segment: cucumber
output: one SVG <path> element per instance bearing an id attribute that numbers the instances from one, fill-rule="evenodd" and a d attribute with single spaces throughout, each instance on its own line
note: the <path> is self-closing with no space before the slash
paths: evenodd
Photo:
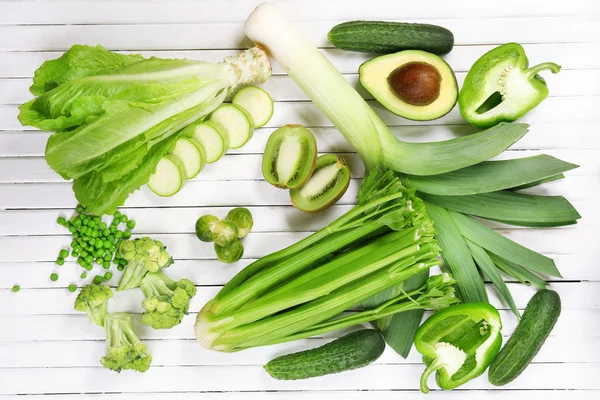
<path id="1" fill-rule="evenodd" d="M 210 116 L 210 120 L 218 123 L 223 126 L 227 133 L 229 138 L 229 148 L 236 149 L 241 147 L 251 138 L 254 128 L 254 123 L 252 117 L 247 110 L 239 106 L 232 104 L 225 104 L 215 110 Z"/>
<path id="2" fill-rule="evenodd" d="M 454 39 L 452 32 L 440 26 L 426 24 L 372 21 L 350 21 L 335 26 L 329 31 L 328 36 L 329 41 L 340 49 L 363 52 L 380 53 L 394 53 L 405 50 L 421 50 L 439 55 L 447 54 L 453 49 Z"/>
<path id="3" fill-rule="evenodd" d="M 273 101 L 268 93 L 264 90 L 255 86 L 246 86 L 239 90 L 234 96 L 231 103 L 242 107 L 250 113 L 254 121 L 255 127 L 260 127 L 265 125 L 270 119 L 273 114 L 274 106 Z"/>
<path id="4" fill-rule="evenodd" d="M 206 162 L 206 153 L 202 144 L 194 138 L 182 138 L 177 141 L 174 149 L 171 154 L 176 156 L 180 160 L 181 160 L 185 168 L 185 179 L 193 179 L 204 167 Z"/>
<path id="5" fill-rule="evenodd" d="M 385 342 L 380 332 L 372 329 L 363 329 L 346 335 L 323 346 L 311 350 L 290 354 L 275 358 L 264 366 L 265 370 L 274 378 L 280 380 L 292 380 L 303 379 L 337 373 L 366 366 L 379 358 L 385 350 Z"/>
<path id="6" fill-rule="evenodd" d="M 513 334 L 506 343 L 490 366 L 488 373 L 488 381 L 496 386 L 503 386 L 517 378 L 526 368 L 538 352 L 551 332 L 561 312 L 561 301 L 557 292 L 543 288 L 535 294 L 529 302 L 517 327 Z"/>
<path id="7" fill-rule="evenodd" d="M 185 167 L 182 161 L 177 157 L 171 154 L 167 154 L 160 159 L 157 165 L 155 172 L 151 175 L 147 184 L 150 189 L 156 194 L 162 197 L 168 197 L 173 195 L 181 189 L 185 180 Z"/>
<path id="8" fill-rule="evenodd" d="M 203 145 L 206 153 L 206 163 L 210 164 L 216 162 L 225 154 L 229 147 L 229 138 L 226 130 L 218 122 L 208 120 L 195 126 L 194 135 L 192 136 Z"/>

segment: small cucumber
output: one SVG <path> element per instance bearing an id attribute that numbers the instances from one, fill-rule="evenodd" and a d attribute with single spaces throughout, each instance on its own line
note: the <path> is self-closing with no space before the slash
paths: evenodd
<path id="1" fill-rule="evenodd" d="M 313 349 L 278 357 L 272 360 L 263 367 L 274 378 L 280 380 L 297 380 L 337 373 L 363 367 L 377 360 L 385 350 L 385 341 L 379 331 L 370 329 L 356 331 L 323 346 Z"/>
<path id="2" fill-rule="evenodd" d="M 256 127 L 264 126 L 270 119 L 273 114 L 274 106 L 273 101 L 268 93 L 264 90 L 255 86 L 246 86 L 237 92 L 232 99 L 233 104 L 244 108 L 251 114 Z"/>
<path id="3" fill-rule="evenodd" d="M 201 143 L 205 149 L 207 157 L 206 162 L 210 164 L 216 162 L 225 154 L 229 147 L 229 138 L 227 133 L 221 125 L 213 121 L 208 120 L 199 124 L 194 127 L 194 133 L 193 137 Z"/>
<path id="4" fill-rule="evenodd" d="M 561 301 L 557 292 L 543 288 L 535 294 L 529 302 L 517 327 L 513 334 L 506 343 L 490 366 L 488 374 L 489 382 L 496 386 L 503 386 L 517 378 L 526 368 L 538 352 L 551 332 L 561 312 Z"/>
<path id="5" fill-rule="evenodd" d="M 179 158 L 172 154 L 167 154 L 160 159 L 156 167 L 155 172 L 151 175 L 147 184 L 150 189 L 156 194 L 162 197 L 169 197 L 177 193 L 184 184 L 186 176 L 186 169 L 184 164 Z"/>
<path id="6" fill-rule="evenodd" d="M 252 117 L 248 111 L 241 107 L 234 104 L 225 104 L 215 110 L 210 116 L 210 120 L 218 123 L 224 127 L 227 132 L 229 139 L 229 147 L 232 149 L 236 149 L 242 147 L 252 136 L 254 128 L 254 123 Z"/>
<path id="7" fill-rule="evenodd" d="M 351 21 L 336 25 L 328 32 L 328 40 L 337 47 L 344 50 L 378 53 L 394 53 L 405 50 L 420 50 L 439 55 L 447 54 L 453 49 L 454 39 L 452 32 L 440 26 L 425 24 L 375 21 Z"/>
<path id="8" fill-rule="evenodd" d="M 174 149 L 171 154 L 172 154 L 182 161 L 185 168 L 185 179 L 193 179 L 205 166 L 207 156 L 203 145 L 195 139 L 190 137 L 191 138 L 182 138 L 178 140 Z"/>

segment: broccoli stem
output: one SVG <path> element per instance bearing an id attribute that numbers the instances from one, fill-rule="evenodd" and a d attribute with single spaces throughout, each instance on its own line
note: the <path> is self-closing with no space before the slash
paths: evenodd
<path id="1" fill-rule="evenodd" d="M 148 272 L 143 260 L 137 260 L 133 259 L 128 262 L 121 279 L 116 290 L 119 291 L 127 290 L 133 288 L 139 287 L 142 281 Z"/>
<path id="2" fill-rule="evenodd" d="M 176 287 L 176 283 L 171 279 L 164 274 L 160 272 L 154 273 L 148 273 L 141 282 L 140 287 L 142 292 L 146 298 L 166 296 L 171 297 L 173 296 L 173 291 Z"/>

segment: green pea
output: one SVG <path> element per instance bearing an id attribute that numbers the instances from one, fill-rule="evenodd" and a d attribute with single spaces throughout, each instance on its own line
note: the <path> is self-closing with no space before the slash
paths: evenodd
<path id="1" fill-rule="evenodd" d="M 111 253 L 115 253 L 117 249 L 116 245 L 112 244 L 114 245 L 111 245 L 109 250 L 110 250 Z"/>
<path id="2" fill-rule="evenodd" d="M 83 206 L 80 204 L 79 203 L 76 207 L 76 211 L 79 213 L 82 213 L 83 211 Z"/>
<path id="3" fill-rule="evenodd" d="M 67 222 L 65 218 L 63 217 L 58 217 L 56 222 L 58 222 L 56 223 L 63 226 L 66 225 L 66 221 Z"/>
<path id="4" fill-rule="evenodd" d="M 112 244 L 116 243 L 115 242 L 115 237 L 114 235 L 110 235 L 105 239 L 108 241 Z"/>
<path id="5" fill-rule="evenodd" d="M 20 291 L 21 287 L 20 289 L 20 286 L 15 284 L 12 288 L 12 291 L 16 293 Z"/>
<path id="6" fill-rule="evenodd" d="M 106 240 L 105 242 L 104 240 L 103 247 L 106 249 L 110 249 L 112 245 L 112 243 L 110 241 Z"/>
<path id="7" fill-rule="evenodd" d="M 109 253 L 105 253 L 103 257 L 104 260 L 107 261 L 111 261 L 112 257 L 113 256 Z"/>
<path id="8" fill-rule="evenodd" d="M 100 236 L 100 232 L 95 230 L 91 232 L 91 236 L 94 238 L 98 238 L 96 237 Z"/>
<path id="9" fill-rule="evenodd" d="M 85 272 L 81 274 L 80 277 L 82 279 L 86 279 L 87 277 L 87 273 Z"/>
<path id="10" fill-rule="evenodd" d="M 86 263 L 91 264 L 94 260 L 93 256 L 91 254 L 89 255 L 84 258 Z"/>
<path id="11" fill-rule="evenodd" d="M 95 243 L 95 247 L 98 249 L 102 248 L 103 246 L 103 241 L 101 240 L 97 240 Z"/>
<path id="12" fill-rule="evenodd" d="M 93 220 L 96 224 L 99 224 L 101 222 L 101 218 L 99 216 L 95 216 L 94 215 Z"/>
<path id="13" fill-rule="evenodd" d="M 94 283 L 99 284 L 103 282 L 103 277 L 99 275 L 96 275 L 93 280 Z"/>
<path id="14" fill-rule="evenodd" d="M 105 269 L 109 269 L 110 267 L 110 262 L 108 261 L 103 261 L 102 263 L 102 267 Z"/>
<path id="15" fill-rule="evenodd" d="M 75 248 L 78 244 L 79 243 L 75 240 L 74 240 L 70 243 L 70 247 L 73 248 Z"/>
<path id="16" fill-rule="evenodd" d="M 67 257 L 69 255 L 69 251 L 65 249 L 61 249 L 59 253 L 59 256 L 63 258 Z"/>
<path id="17" fill-rule="evenodd" d="M 113 215 L 114 218 L 116 219 L 120 218 L 121 214 L 119 211 L 116 211 Z"/>
<path id="18" fill-rule="evenodd" d="M 118 271 L 122 271 L 124 270 L 124 266 L 122 265 L 118 265 L 117 268 Z"/>
<path id="19" fill-rule="evenodd" d="M 108 281 L 109 280 L 113 277 L 113 274 L 110 272 L 106 272 L 104 275 L 104 279 Z"/>
<path id="20" fill-rule="evenodd" d="M 72 233 L 76 232 L 77 230 L 75 226 L 71 225 L 68 228 L 68 230 Z"/>
<path id="21" fill-rule="evenodd" d="M 105 230 L 107 227 L 106 223 L 102 222 L 99 225 L 99 229 L 101 230 Z"/>
<path id="22" fill-rule="evenodd" d="M 123 236 L 123 232 L 119 230 L 118 229 L 115 233 L 115 238 L 117 239 L 121 239 Z"/>
<path id="23" fill-rule="evenodd" d="M 135 228 L 136 224 L 137 223 L 133 220 L 128 220 L 130 221 L 127 221 L 126 225 L 129 230 L 130 228 L 130 230 Z"/>
<path id="24" fill-rule="evenodd" d="M 74 250 L 71 252 L 71 256 L 77 258 L 80 254 L 80 253 Z"/>
<path id="25" fill-rule="evenodd" d="M 70 284 L 68 287 L 69 292 L 73 292 L 72 293 L 76 291 L 77 290 L 77 286 L 74 284 Z"/>
<path id="26" fill-rule="evenodd" d="M 99 257 L 94 260 L 96 264 L 101 265 L 102 265 L 103 261 L 104 260 L 100 257 Z"/>
<path id="27" fill-rule="evenodd" d="M 107 237 L 111 235 L 112 231 L 111 229 L 104 229 L 103 232 L 102 231 L 104 237 Z M 115 229 L 116 231 L 116 226 Z"/>
<path id="28" fill-rule="evenodd" d="M 53 281 L 57 281 L 59 276 L 58 275 L 57 273 L 52 273 L 50 276 L 50 280 Z"/>
<path id="29" fill-rule="evenodd" d="M 84 268 L 88 271 L 91 271 L 93 268 L 93 266 L 88 264 L 86 264 Z"/>
<path id="30" fill-rule="evenodd" d="M 75 218 L 72 222 L 72 223 L 76 228 L 77 226 L 77 228 L 82 226 L 82 220 L 79 218 Z"/>
<path id="31" fill-rule="evenodd" d="M 124 238 L 129 239 L 131 236 L 132 235 L 130 231 L 125 231 L 124 234 Z"/>
<path id="32" fill-rule="evenodd" d="M 118 226 L 120 223 L 120 219 L 118 218 L 116 218 L 112 220 L 111 225 L 114 226 Z"/>
<path id="33" fill-rule="evenodd" d="M 118 230 L 117 226 L 115 225 L 111 225 L 109 229 L 110 232 L 113 233 L 117 232 Z"/>
<path id="34" fill-rule="evenodd" d="M 56 264 L 58 264 L 60 266 L 64 265 L 65 260 L 63 259 L 65 258 L 59 257 L 56 260 Z"/>
<path id="35" fill-rule="evenodd" d="M 88 251 L 84 250 L 81 252 L 81 256 L 84 258 L 88 256 L 89 255 Z"/>

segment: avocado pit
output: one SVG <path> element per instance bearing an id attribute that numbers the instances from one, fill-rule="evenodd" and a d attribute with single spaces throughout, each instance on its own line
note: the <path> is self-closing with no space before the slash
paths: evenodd
<path id="1" fill-rule="evenodd" d="M 439 71 L 431 64 L 424 62 L 408 62 L 395 69 L 388 77 L 388 83 L 393 93 L 401 100 L 409 104 L 417 106 L 426 106 L 432 103 L 438 99 L 440 95 L 442 77 Z"/>

